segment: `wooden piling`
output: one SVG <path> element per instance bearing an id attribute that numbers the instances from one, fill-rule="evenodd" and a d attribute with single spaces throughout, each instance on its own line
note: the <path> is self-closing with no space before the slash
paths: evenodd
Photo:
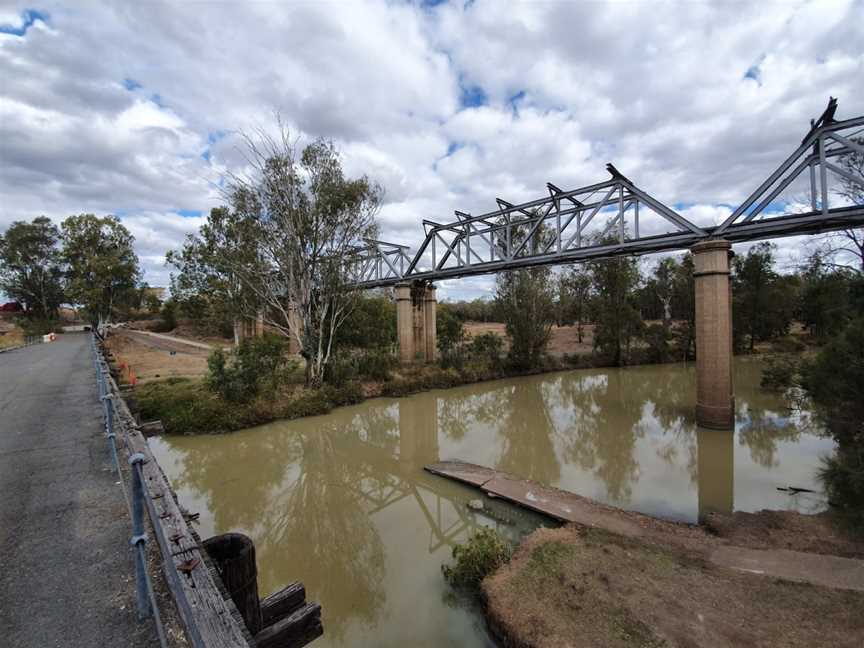
<path id="1" fill-rule="evenodd" d="M 235 604 L 250 632 L 254 635 L 263 628 L 257 584 L 257 569 L 254 544 L 247 536 L 239 533 L 228 533 L 207 539 L 203 542 L 203 546 L 214 563 L 225 587 Z"/>

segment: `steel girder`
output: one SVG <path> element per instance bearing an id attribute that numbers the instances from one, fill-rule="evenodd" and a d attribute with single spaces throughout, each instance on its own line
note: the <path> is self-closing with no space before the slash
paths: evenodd
<path id="1" fill-rule="evenodd" d="M 478 216 L 456 210 L 457 221 L 445 223 L 424 220 L 425 238 L 412 260 L 407 256 L 408 247 L 371 240 L 358 254 L 357 287 L 369 288 L 416 280 L 428 281 L 478 275 L 533 266 L 558 264 L 687 248 L 704 239 L 721 238 L 736 242 L 824 232 L 864 226 L 864 205 L 830 205 L 829 172 L 852 182 L 864 184 L 864 180 L 849 173 L 835 162 L 837 158 L 853 153 L 864 155 L 864 146 L 852 138 L 864 129 L 864 117 L 835 122 L 836 99 L 830 98 L 828 106 L 795 151 L 718 227 L 699 227 L 634 185 L 611 164 L 606 165 L 611 179 L 567 192 L 548 182 L 548 196 L 517 205 L 497 197 L 498 209 Z M 770 214 L 769 207 L 805 170 L 809 170 L 809 210 L 804 213 Z M 640 231 L 640 207 L 643 221 L 647 212 L 656 220 L 651 229 L 657 230 L 657 219 L 668 229 L 662 233 Z M 420 267 L 424 258 L 431 259 L 431 267 Z"/>

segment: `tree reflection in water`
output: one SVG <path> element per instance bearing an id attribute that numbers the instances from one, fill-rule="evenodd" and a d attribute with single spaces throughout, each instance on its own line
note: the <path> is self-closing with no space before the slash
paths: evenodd
<path id="1" fill-rule="evenodd" d="M 498 431 L 503 443 L 496 466 L 500 470 L 545 484 L 558 484 L 561 472 L 560 463 L 554 447 L 553 438 L 556 433 L 556 427 L 551 419 L 544 396 L 542 384 L 539 380 L 533 379 L 526 382 L 520 382 L 496 393 L 498 398 L 494 409 L 498 419 Z"/>
<path id="2" fill-rule="evenodd" d="M 568 440 L 565 450 L 566 460 L 590 471 L 604 484 L 608 501 L 625 504 L 631 500 L 633 479 L 638 479 L 639 465 L 634 455 L 636 441 L 644 435 L 644 430 L 639 426 L 642 416 L 642 400 L 627 390 L 620 369 L 602 373 L 584 375 L 576 372 L 564 380 L 561 387 L 562 398 L 573 411 L 573 419 L 567 434 Z"/>

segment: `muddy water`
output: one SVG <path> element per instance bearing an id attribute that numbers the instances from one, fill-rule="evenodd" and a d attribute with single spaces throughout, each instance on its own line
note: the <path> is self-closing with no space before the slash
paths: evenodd
<path id="1" fill-rule="evenodd" d="M 498 468 L 625 508 L 692 523 L 705 511 L 789 508 L 812 512 L 825 506 L 821 494 L 790 496 L 776 489 L 787 485 L 818 490 L 814 475 L 820 456 L 831 452 L 833 445 L 804 414 L 790 415 L 779 398 L 759 390 L 760 362 L 741 358 L 735 366 L 737 416 L 735 434 L 698 429 L 693 420 L 693 367 L 661 366 L 564 372 L 431 392 L 400 399 L 376 399 L 320 417 L 271 424 L 224 436 L 172 437 L 154 442 L 154 450 L 186 507 L 201 514 L 201 537 L 233 530 L 245 532 L 256 541 L 262 597 L 297 579 L 305 582 L 309 598 L 322 602 L 325 634 L 315 646 L 483 646 L 489 643 L 477 614 L 449 598 L 439 567 L 450 559 L 450 548 L 478 525 L 494 526 L 514 541 L 541 523 L 536 515 L 487 499 L 479 512 L 466 506 L 478 493 L 422 471 L 424 463 L 456 458 Z"/>

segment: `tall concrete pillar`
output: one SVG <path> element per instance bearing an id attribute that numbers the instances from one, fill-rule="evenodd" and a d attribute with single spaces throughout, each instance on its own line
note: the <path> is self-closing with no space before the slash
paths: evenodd
<path id="1" fill-rule="evenodd" d="M 709 428 L 730 430 L 734 428 L 734 400 L 732 376 L 732 321 L 729 262 L 731 243 L 724 240 L 711 240 L 696 244 L 691 250 L 694 256 L 695 300 L 697 367 L 697 396 L 696 417 L 698 425 Z"/>
<path id="2" fill-rule="evenodd" d="M 401 283 L 396 285 L 397 336 L 399 347 L 399 357 L 402 364 L 409 364 L 414 361 L 414 322 L 412 302 L 412 291 L 410 283 Z"/>
<path id="3" fill-rule="evenodd" d="M 435 287 L 420 283 L 402 283 L 396 285 L 397 328 L 400 362 L 405 365 L 417 361 L 430 363 L 435 361 L 437 344 L 436 314 L 437 302 Z"/>
<path id="4" fill-rule="evenodd" d="M 437 326 L 436 322 L 437 312 L 437 303 L 436 288 L 430 284 L 425 290 L 423 306 L 424 314 L 425 359 L 426 363 L 432 363 L 436 361 L 437 343 Z"/>

